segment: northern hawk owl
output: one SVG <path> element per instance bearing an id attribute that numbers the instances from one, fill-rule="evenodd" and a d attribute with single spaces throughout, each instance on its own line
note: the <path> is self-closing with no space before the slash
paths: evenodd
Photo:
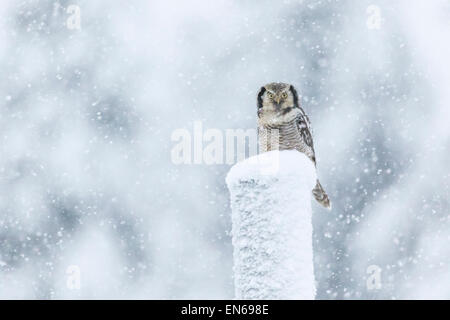
<path id="1" fill-rule="evenodd" d="M 297 92 L 293 86 L 285 83 L 271 83 L 262 87 L 257 95 L 258 133 L 258 137 L 260 152 L 264 152 L 274 150 L 297 150 L 307 155 L 316 167 L 316 161 L 313 143 L 311 125 L 308 117 L 304 111 L 300 106 Z M 315 198 L 320 204 L 326 208 L 331 209 L 331 203 L 328 196 L 320 184 L 318 179 L 316 185 L 312 192 Z M 276 139 L 272 139 L 275 135 Z"/>

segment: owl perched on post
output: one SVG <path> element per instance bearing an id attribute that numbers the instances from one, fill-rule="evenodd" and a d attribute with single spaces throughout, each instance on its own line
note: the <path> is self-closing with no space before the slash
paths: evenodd
<path id="1" fill-rule="evenodd" d="M 295 149 L 307 155 L 316 167 L 316 161 L 309 118 L 299 104 L 298 94 L 293 86 L 285 83 L 271 83 L 262 87 L 259 92 L 257 97 L 258 117 L 258 139 L 260 152 L 264 152 L 274 150 L 290 150 Z M 331 209 L 331 203 L 326 193 L 317 179 L 316 185 L 312 192 L 315 198 L 320 204 L 326 208 Z M 276 135 L 270 133 L 276 131 Z M 274 135 L 277 141 L 273 141 Z"/>

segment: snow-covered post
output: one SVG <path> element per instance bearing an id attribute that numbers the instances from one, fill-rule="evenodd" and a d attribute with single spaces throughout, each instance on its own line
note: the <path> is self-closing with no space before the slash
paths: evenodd
<path id="1" fill-rule="evenodd" d="M 291 149 L 290 151 L 271 151 L 247 159 L 233 166 L 227 176 L 226 180 L 231 196 L 232 220 L 232 239 L 234 250 L 234 266 L 235 294 L 237 299 L 315 299 L 315 285 L 313 265 L 311 207 L 312 191 L 316 182 L 315 168 L 311 161 L 303 154 Z"/>

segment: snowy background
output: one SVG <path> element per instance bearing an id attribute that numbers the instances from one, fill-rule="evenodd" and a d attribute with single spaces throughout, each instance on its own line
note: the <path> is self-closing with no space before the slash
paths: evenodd
<path id="1" fill-rule="evenodd" d="M 424 1 L 307 0 L 303 1 L 233 0 L 149 1 L 1 0 L 0 11 L 0 298 L 233 298 L 230 207 L 224 178 L 230 165 L 175 165 L 171 160 L 171 133 L 178 128 L 192 129 L 193 121 L 202 121 L 204 128 L 255 128 L 256 118 L 256 92 L 262 84 L 275 80 L 295 84 L 313 124 L 320 179 L 333 201 L 332 213 L 313 203 L 314 260 L 318 299 L 361 299 L 450 298 L 450 196 L 449 192 L 450 134 L 450 2 L 442 0 Z M 366 284 L 370 265 L 381 268 L 381 288 L 372 290 Z M 69 5 L 80 7 L 80 29 L 68 28 Z M 73 286 L 73 269 L 80 273 L 80 287 Z"/>

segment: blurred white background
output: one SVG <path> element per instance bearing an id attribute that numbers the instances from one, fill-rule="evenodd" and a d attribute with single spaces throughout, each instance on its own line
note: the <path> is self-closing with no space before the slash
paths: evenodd
<path id="1" fill-rule="evenodd" d="M 233 298 L 232 258 L 230 212 L 224 177 L 230 165 L 176 165 L 171 162 L 171 132 L 182 127 L 192 131 L 193 121 L 202 121 L 204 128 L 256 128 L 256 94 L 261 85 L 274 81 L 290 82 L 296 86 L 313 124 L 320 179 L 334 202 L 331 213 L 314 204 L 314 233 L 315 269 L 319 299 L 359 299 L 450 298 L 450 222 L 449 218 L 450 108 L 450 1 L 328 0 L 162 1 L 3 0 L 0 5 L 0 254 L 0 298 L 57 299 L 84 298 L 192 299 Z M 366 286 L 368 266 L 379 266 L 381 287 L 373 290 Z M 79 270 L 79 288 L 75 284 L 73 270 Z M 79 9 L 79 25 L 74 17 Z"/>

